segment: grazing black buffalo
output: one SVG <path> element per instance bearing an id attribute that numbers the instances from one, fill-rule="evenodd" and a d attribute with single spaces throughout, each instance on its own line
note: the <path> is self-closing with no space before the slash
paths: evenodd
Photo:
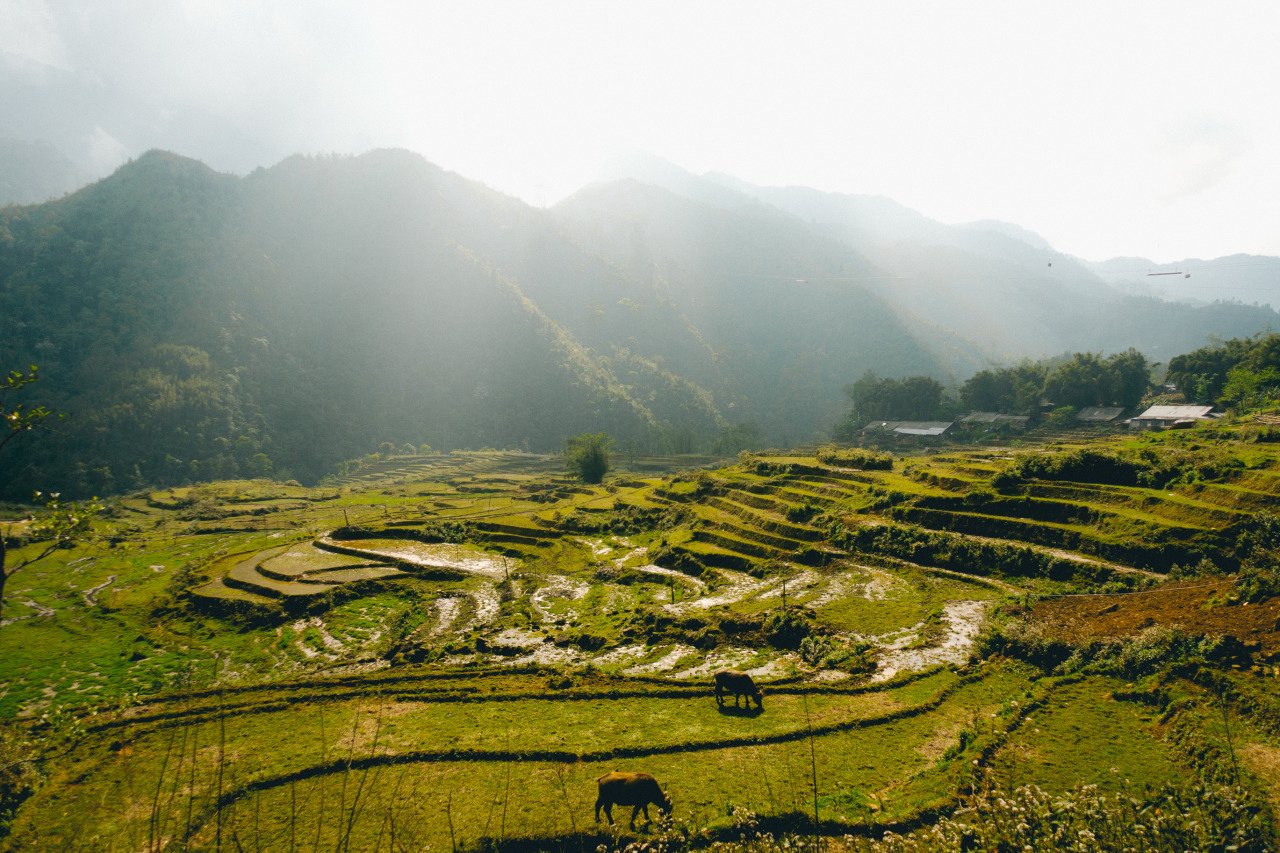
<path id="1" fill-rule="evenodd" d="M 763 710 L 761 693 L 750 675 L 741 671 L 726 670 L 715 673 L 715 694 L 718 705 L 723 706 L 725 694 L 734 694 L 736 708 L 742 696 L 747 696 L 747 708 L 750 708 L 751 700 L 754 699 L 758 709 Z"/>
<path id="2" fill-rule="evenodd" d="M 613 825 L 612 812 L 613 805 L 634 806 L 629 826 L 634 830 L 636 817 L 643 810 L 646 821 L 650 820 L 648 805 L 655 803 L 664 814 L 670 813 L 672 805 L 670 799 L 662 790 L 654 777 L 648 773 L 612 771 L 597 779 L 599 793 L 595 806 L 595 821 L 600 822 L 600 812 L 603 807 L 609 824 Z"/>

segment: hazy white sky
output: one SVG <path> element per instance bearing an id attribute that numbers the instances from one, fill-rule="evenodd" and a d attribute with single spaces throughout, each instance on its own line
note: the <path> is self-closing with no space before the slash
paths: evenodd
<path id="1" fill-rule="evenodd" d="M 444 166 L 536 203 L 554 201 L 596 177 L 612 158 L 641 150 L 695 171 L 720 170 L 759 184 L 802 184 L 832 191 L 885 195 L 944 222 L 1000 218 L 1037 231 L 1062 251 L 1097 260 L 1123 253 L 1167 260 L 1244 252 L 1280 254 L 1280 50 L 1280 4 L 1273 2 L 729 2 L 370 2 L 187 0 L 0 0 L 0 50 L 36 75 L 46 67 L 117 90 L 157 111 L 157 126 L 170 111 L 199 111 L 256 142 L 268 161 L 293 151 L 356 152 L 379 146 L 407 147 Z M 107 152 L 120 134 L 105 125 L 92 129 Z M 224 168 L 217 151 L 185 151 Z M 151 147 L 135 133 L 130 147 Z"/>

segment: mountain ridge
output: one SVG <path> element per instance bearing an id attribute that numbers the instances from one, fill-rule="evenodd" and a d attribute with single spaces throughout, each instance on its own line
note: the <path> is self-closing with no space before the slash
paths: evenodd
<path id="1" fill-rule="evenodd" d="M 742 191 L 677 169 L 655 170 L 667 187 L 627 179 L 592 185 L 548 210 L 537 209 L 403 150 L 385 149 L 353 157 L 296 155 L 240 178 L 171 152 L 150 151 L 103 179 L 55 201 L 0 210 L 0 316 L 15 318 L 0 342 L 0 364 L 42 366 L 41 401 L 74 415 L 60 433 L 29 442 L 2 476 L 0 492 L 21 499 L 33 483 L 74 493 L 263 473 L 310 480 L 383 442 L 457 448 L 492 446 L 555 450 L 574 432 L 610 432 L 624 447 L 651 451 L 737 449 L 729 434 L 775 444 L 822 440 L 848 406 L 841 389 L 868 371 L 893 378 L 922 373 L 956 383 L 981 367 L 1018 357 L 1136 345 L 1158 360 L 1196 347 L 1209 335 L 1253 334 L 1278 317 L 1271 311 L 1226 303 L 1197 308 L 1120 294 L 1071 259 L 1052 258 L 1000 225 L 944 226 L 882 198 L 871 205 L 897 217 L 867 219 L 858 201 L 809 189 Z"/>

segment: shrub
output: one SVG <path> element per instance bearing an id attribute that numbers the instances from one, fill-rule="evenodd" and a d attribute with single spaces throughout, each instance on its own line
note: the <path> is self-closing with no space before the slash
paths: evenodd
<path id="1" fill-rule="evenodd" d="M 694 577 L 702 577 L 707 571 L 707 566 L 693 555 L 686 551 L 663 545 L 653 549 L 650 553 L 650 558 L 654 564 L 664 568 L 669 568 Z"/>
<path id="2" fill-rule="evenodd" d="M 1096 640 L 1073 646 L 1058 638 L 1047 635 L 1035 623 L 1018 622 L 990 627 L 979 640 L 977 653 L 983 657 L 998 654 L 1022 660 L 1057 674 L 1080 672 L 1117 676 L 1131 680 L 1150 675 L 1170 666 L 1192 663 L 1230 664 L 1249 662 L 1249 652 L 1237 638 L 1229 635 L 1192 636 L 1178 630 L 1160 627 L 1149 628 L 1132 637 Z"/>
<path id="3" fill-rule="evenodd" d="M 811 634 L 802 640 L 798 649 L 801 659 L 816 667 L 842 670 L 854 674 L 869 672 L 875 670 L 876 664 L 871 655 L 872 646 L 860 642 L 828 636 Z"/>
<path id="4" fill-rule="evenodd" d="M 813 633 L 812 616 L 797 608 L 790 608 L 774 611 L 764 620 L 763 631 L 767 642 L 776 648 L 792 650 L 799 649 L 803 641 Z"/>
<path id="5" fill-rule="evenodd" d="M 473 541 L 476 535 L 474 527 L 467 522 L 449 521 L 437 521 L 424 523 L 418 531 L 418 538 L 429 543 L 441 542 L 460 543 Z"/>
<path id="6" fill-rule="evenodd" d="M 1254 564 L 1242 568 L 1235 578 L 1234 598 L 1238 601 L 1257 603 L 1280 595 L 1280 573 L 1272 566 L 1262 566 Z"/>
<path id="7" fill-rule="evenodd" d="M 872 853 L 901 853 L 930 850 L 1045 850 L 1064 849 L 1097 850 L 1220 850 L 1261 851 L 1271 849 L 1274 840 L 1264 808 L 1246 788 L 1202 783 L 1184 786 L 1166 785 L 1140 792 L 1127 790 L 1108 795 L 1089 784 L 1056 796 L 1030 785 L 1009 794 L 990 789 L 975 797 L 953 815 L 906 836 L 889 833 L 882 840 L 855 847 Z"/>
<path id="8" fill-rule="evenodd" d="M 673 529 L 688 521 L 689 513 L 684 509 L 670 506 L 645 508 L 631 505 L 624 505 L 613 511 L 604 513 L 576 510 L 560 521 L 559 527 L 567 532 L 594 534 L 629 535 L 645 532 Z"/>
<path id="9" fill-rule="evenodd" d="M 566 466 L 569 472 L 584 483 L 599 484 L 610 469 L 610 452 L 612 441 L 608 434 L 603 433 L 584 433 L 571 437 L 566 443 L 564 453 Z"/>
<path id="10" fill-rule="evenodd" d="M 828 446 L 819 449 L 816 454 L 818 461 L 831 466 L 867 470 L 889 470 L 893 468 L 894 458 L 891 454 L 865 450 L 857 448 L 841 448 L 833 446 Z"/>
<path id="11" fill-rule="evenodd" d="M 787 520 L 794 523 L 806 523 L 820 512 L 819 508 L 808 501 L 801 505 L 791 505 L 786 508 L 784 515 Z"/>
<path id="12" fill-rule="evenodd" d="M 997 489 L 1004 490 L 1031 479 L 1084 482 L 1110 485 L 1158 488 L 1227 478 L 1244 469 L 1243 461 L 1224 453 L 1195 452 L 1164 447 L 1158 451 L 1150 448 L 1126 454 L 1084 448 L 1067 453 L 1026 455 L 1020 457 L 1005 471 L 993 478 L 992 483 Z"/>

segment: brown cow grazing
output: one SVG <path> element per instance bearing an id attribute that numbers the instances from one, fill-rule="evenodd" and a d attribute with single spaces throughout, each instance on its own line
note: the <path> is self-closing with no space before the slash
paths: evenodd
<path id="1" fill-rule="evenodd" d="M 730 670 L 726 670 L 715 673 L 715 694 L 718 705 L 724 706 L 724 696 L 729 693 L 735 696 L 735 707 L 739 707 L 739 702 L 742 696 L 747 696 L 746 708 L 750 709 L 752 699 L 754 699 L 759 710 L 763 710 L 762 696 L 760 691 L 749 674 L 740 671 Z"/>
<path id="2" fill-rule="evenodd" d="M 662 790 L 654 777 L 648 773 L 611 771 L 597 779 L 599 793 L 595 806 L 595 821 L 600 822 L 600 810 L 604 809 L 609 824 L 613 825 L 612 812 L 613 805 L 634 806 L 629 827 L 634 831 L 636 817 L 643 810 L 646 821 L 651 820 L 647 809 L 650 803 L 657 805 L 664 814 L 669 814 L 672 807 L 671 800 Z"/>

